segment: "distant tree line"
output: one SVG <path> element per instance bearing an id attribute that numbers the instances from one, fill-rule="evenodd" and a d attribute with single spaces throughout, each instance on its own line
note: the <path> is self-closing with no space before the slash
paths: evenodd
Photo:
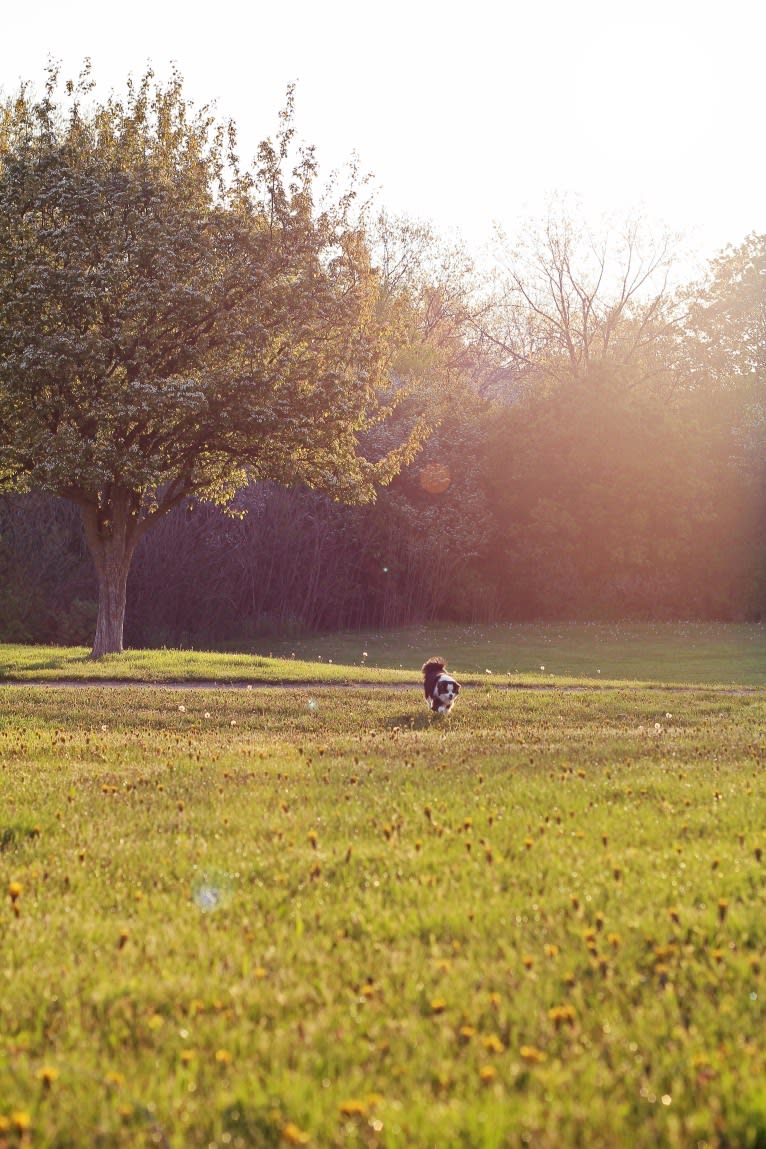
<path id="1" fill-rule="evenodd" d="M 561 208 L 514 241 L 499 237 L 491 271 L 478 271 L 459 244 L 445 242 L 423 224 L 357 210 L 351 191 L 318 210 L 314 153 L 304 150 L 289 173 L 293 131 L 289 106 L 276 142 L 263 144 L 256 174 L 243 173 L 205 116 L 190 119 L 177 79 L 163 92 L 146 78 L 123 105 L 112 101 L 88 121 L 76 100 L 63 121 L 51 99 L 8 102 L 0 131 L 0 440 L 0 641 L 88 643 L 96 631 L 95 653 L 121 646 L 126 592 L 125 639 L 131 646 L 238 644 L 262 635 L 428 622 L 555 618 L 762 618 L 766 604 L 766 238 L 756 234 L 718 256 L 698 282 L 682 283 L 674 247 L 639 220 L 597 232 Z"/>
<path id="2" fill-rule="evenodd" d="M 131 645 L 246 643 L 260 636 L 443 620 L 480 621 L 539 618 L 655 618 L 759 619 L 766 611 L 766 237 L 753 237 L 715 262 L 704 285 L 673 294 L 674 315 L 647 356 L 566 364 L 555 354 L 556 376 L 533 347 L 521 365 L 504 353 L 511 337 L 497 327 L 497 313 L 442 318 L 451 336 L 462 331 L 464 357 L 441 398 L 437 425 L 415 460 L 369 505 L 348 507 L 306 487 L 259 482 L 239 493 L 232 514 L 211 506 L 179 505 L 139 543 L 129 583 L 126 640 Z M 31 493 L 0 499 L 0 636 L 3 640 L 88 642 L 95 617 L 95 584 L 79 519 L 66 502 Z"/>

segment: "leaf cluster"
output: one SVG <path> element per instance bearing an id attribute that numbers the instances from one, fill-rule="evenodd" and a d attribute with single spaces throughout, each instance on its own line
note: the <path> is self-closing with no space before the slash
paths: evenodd
<path id="1" fill-rule="evenodd" d="M 226 502 L 247 477 L 307 483 L 346 500 L 370 499 L 376 483 L 389 479 L 414 446 L 405 442 L 372 463 L 359 448 L 360 434 L 388 407 L 389 332 L 375 309 L 376 283 L 359 220 L 353 218 L 354 189 L 316 209 L 316 165 L 312 149 L 293 150 L 293 93 L 289 92 L 277 139 L 262 143 L 255 171 L 242 170 L 236 154 L 236 130 L 186 102 L 179 74 L 162 87 L 148 71 L 137 85 L 129 82 L 126 97 L 93 104 L 88 70 L 59 97 L 59 75 L 52 69 L 42 98 L 25 86 L 0 108 L 0 478 L 70 497 L 81 504 L 106 503 L 112 490 L 131 491 L 134 516 L 152 516 L 190 495 Z"/>

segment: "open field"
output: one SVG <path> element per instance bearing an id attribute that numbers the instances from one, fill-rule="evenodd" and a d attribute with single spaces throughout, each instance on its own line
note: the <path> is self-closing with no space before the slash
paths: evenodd
<path id="1" fill-rule="evenodd" d="M 204 652 L 188 650 L 131 650 L 93 662 L 85 648 L 0 645 L 0 681 L 72 679 L 245 682 L 299 683 L 319 679 L 326 682 L 416 682 L 424 659 L 435 652 L 446 656 L 453 671 L 469 682 L 483 681 L 489 673 L 510 684 L 540 683 L 557 684 L 588 679 L 601 683 L 625 681 L 766 686 L 766 624 L 679 623 L 591 624 L 559 624 L 417 627 L 382 632 L 330 634 L 284 640 L 266 639 L 247 652 Z"/>
<path id="2" fill-rule="evenodd" d="M 416 687 L 247 689 L 0 686 L 0 1145 L 69 1146 L 341 1146 L 487 1149 L 593 1147 L 762 1148 L 766 1143 L 764 1020 L 766 925 L 766 696 L 762 690 L 587 685 L 575 691 L 504 686 L 490 675 L 465 691 L 449 720 L 430 720 Z"/>

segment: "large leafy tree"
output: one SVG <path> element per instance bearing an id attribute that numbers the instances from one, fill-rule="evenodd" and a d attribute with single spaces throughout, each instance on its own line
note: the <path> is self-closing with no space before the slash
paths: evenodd
<path id="1" fill-rule="evenodd" d="M 178 74 L 163 86 L 149 72 L 121 98 L 97 102 L 87 70 L 63 91 L 54 68 L 41 97 L 25 86 L 0 106 L 0 480 L 19 489 L 42 489 L 78 504 L 98 579 L 99 605 L 93 656 L 121 650 L 127 575 L 136 544 L 151 524 L 185 499 L 226 503 L 245 482 L 267 478 L 286 484 L 305 483 L 344 501 L 365 501 L 414 454 L 419 432 L 411 430 L 383 450 L 370 430 L 386 418 L 392 404 L 389 365 L 394 345 L 378 308 L 379 289 L 352 192 L 332 188 L 320 206 L 313 150 L 295 147 L 291 91 L 275 139 L 263 142 L 252 172 L 239 166 L 234 128 L 189 105 Z"/>

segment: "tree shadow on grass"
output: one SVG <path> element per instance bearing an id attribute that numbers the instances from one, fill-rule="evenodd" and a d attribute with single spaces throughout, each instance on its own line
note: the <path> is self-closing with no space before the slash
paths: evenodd
<path id="1" fill-rule="evenodd" d="M 67 669 L 86 665 L 91 661 L 89 652 L 85 652 L 81 655 L 73 656 L 70 647 L 58 654 L 49 652 L 35 660 L 25 660 L 21 663 L 16 663 L 10 658 L 4 659 L 0 658 L 0 681 L 14 681 L 32 674 L 53 671 L 66 673 Z"/>

